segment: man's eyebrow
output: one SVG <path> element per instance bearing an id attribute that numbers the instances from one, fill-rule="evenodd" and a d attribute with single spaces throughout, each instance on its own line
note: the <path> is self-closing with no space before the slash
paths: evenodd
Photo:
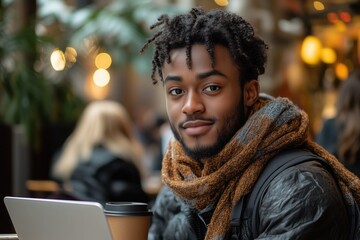
<path id="1" fill-rule="evenodd" d="M 197 77 L 198 79 L 202 79 L 215 75 L 219 75 L 224 77 L 227 78 L 227 76 L 221 72 L 215 69 L 212 70 L 208 72 L 198 74 Z"/>
<path id="2" fill-rule="evenodd" d="M 201 73 L 200 72 L 197 76 L 198 79 L 204 79 L 211 76 L 216 75 L 222 76 L 226 78 L 227 78 L 227 76 L 221 72 L 217 70 L 213 69 L 213 70 L 207 72 Z M 168 76 L 164 79 L 164 83 L 166 83 L 168 81 L 182 81 L 182 77 L 178 76 L 170 76 L 172 75 Z"/>
<path id="3" fill-rule="evenodd" d="M 168 81 L 182 81 L 182 78 L 179 76 L 170 76 L 172 75 L 168 76 L 164 79 L 164 83 L 166 83 Z"/>

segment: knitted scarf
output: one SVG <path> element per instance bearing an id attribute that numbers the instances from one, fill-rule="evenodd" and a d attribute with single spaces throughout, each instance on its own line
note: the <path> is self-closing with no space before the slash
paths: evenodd
<path id="1" fill-rule="evenodd" d="M 307 114 L 285 98 L 272 98 L 262 94 L 257 102 L 250 111 L 250 115 L 246 124 L 242 127 L 219 153 L 207 159 L 202 163 L 188 157 L 180 143 L 173 138 L 170 142 L 163 161 L 162 174 L 162 181 L 170 187 L 175 194 L 192 207 L 200 211 L 212 205 L 215 207 L 206 235 L 205 240 L 223 239 L 230 228 L 230 219 L 232 208 L 239 199 L 251 191 L 253 186 L 263 169 L 267 161 L 284 149 L 295 148 L 307 149 L 325 159 L 333 169 L 348 205 L 360 201 L 360 179 L 350 172 L 332 155 L 308 138 L 309 121 Z"/>

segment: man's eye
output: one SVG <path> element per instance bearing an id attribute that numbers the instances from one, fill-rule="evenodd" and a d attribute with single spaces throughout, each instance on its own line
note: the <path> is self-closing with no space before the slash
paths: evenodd
<path id="1" fill-rule="evenodd" d="M 203 90 L 210 92 L 213 92 L 218 90 L 222 87 L 214 85 L 211 85 L 207 87 Z"/>
<path id="2" fill-rule="evenodd" d="M 181 89 L 177 88 L 175 89 L 173 89 L 169 91 L 169 94 L 175 96 L 182 94 L 183 91 Z"/>

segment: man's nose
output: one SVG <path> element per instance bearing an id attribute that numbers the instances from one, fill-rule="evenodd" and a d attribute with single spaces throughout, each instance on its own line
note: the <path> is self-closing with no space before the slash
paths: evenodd
<path id="1" fill-rule="evenodd" d="M 201 97 L 200 94 L 192 92 L 188 92 L 190 93 L 188 94 L 184 105 L 182 109 L 183 114 L 192 115 L 197 113 L 201 113 L 205 111 L 205 107 Z"/>

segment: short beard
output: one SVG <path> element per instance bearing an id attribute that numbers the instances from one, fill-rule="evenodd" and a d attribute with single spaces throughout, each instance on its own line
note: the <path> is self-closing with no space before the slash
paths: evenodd
<path id="1" fill-rule="evenodd" d="M 170 124 L 171 128 L 175 138 L 181 143 L 183 147 L 186 154 L 191 158 L 199 161 L 213 156 L 219 153 L 225 146 L 233 137 L 238 130 L 243 126 L 244 122 L 244 115 L 242 109 L 242 102 L 240 102 L 236 110 L 233 114 L 230 114 L 224 118 L 225 128 L 218 130 L 217 134 L 218 136 L 218 141 L 214 145 L 210 146 L 201 146 L 200 144 L 193 149 L 188 148 L 184 142 L 180 135 L 175 128 L 171 122 Z"/>

